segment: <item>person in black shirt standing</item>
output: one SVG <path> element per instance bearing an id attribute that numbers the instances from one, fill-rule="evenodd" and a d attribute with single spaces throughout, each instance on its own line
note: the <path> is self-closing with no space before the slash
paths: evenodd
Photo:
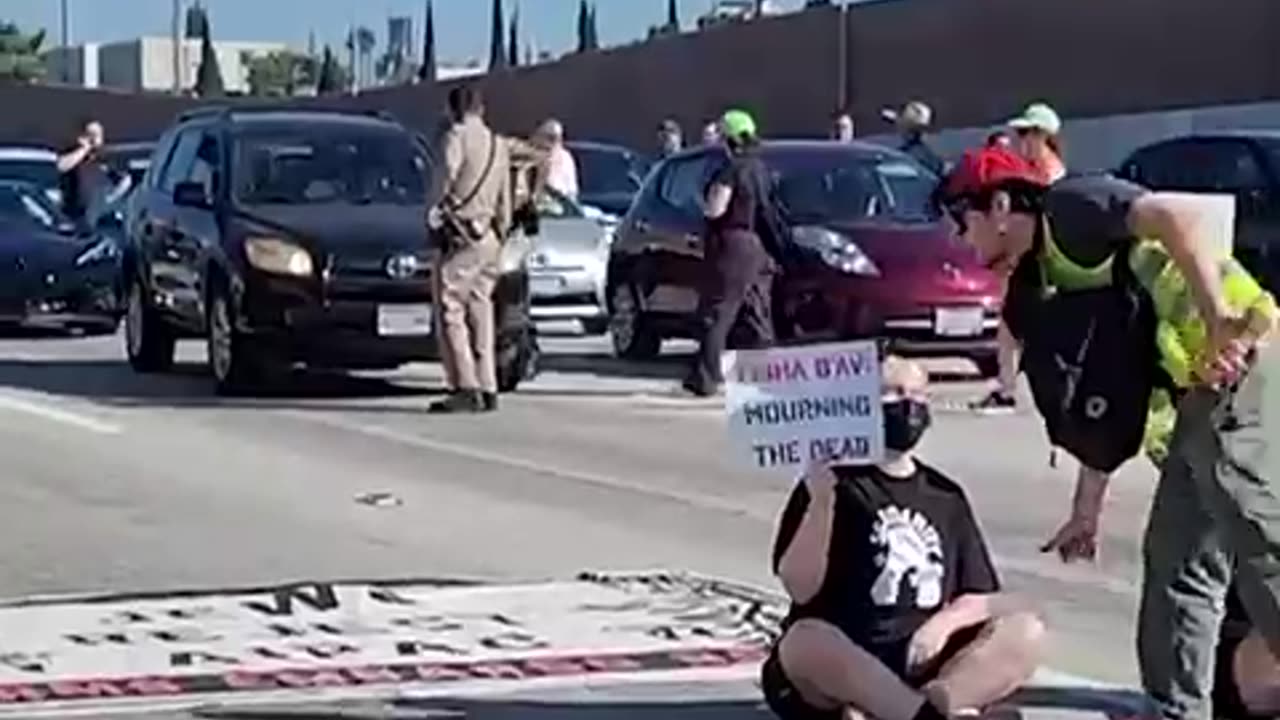
<path id="1" fill-rule="evenodd" d="M 105 137 L 102 123 L 91 120 L 83 124 L 74 145 L 65 149 L 57 158 L 57 168 L 60 174 L 59 183 L 64 212 L 73 220 L 82 221 L 88 212 L 93 188 L 93 173 L 97 163 L 97 155 L 103 145 Z"/>
<path id="2" fill-rule="evenodd" d="M 758 222 L 772 211 L 766 206 L 773 201 L 766 189 L 771 186 L 765 166 L 757 151 L 758 139 L 756 124 L 750 115 L 740 109 L 726 112 L 721 122 L 728 154 L 727 160 L 711 181 L 703 204 L 707 223 L 704 248 L 706 275 L 700 298 L 698 317 L 702 333 L 700 347 L 683 385 L 684 389 L 698 397 L 716 394 L 721 382 L 720 356 L 736 323 L 742 332 L 742 345 L 749 348 L 769 347 L 774 342 L 771 290 L 775 265 L 761 238 L 765 223 Z"/>
<path id="3" fill-rule="evenodd" d="M 891 356 L 883 367 L 886 460 L 877 466 L 814 465 L 794 490 L 780 519 L 772 565 L 793 602 L 784 630 L 762 669 L 762 685 L 767 703 L 782 720 L 840 720 L 847 708 L 881 720 L 934 720 L 984 708 L 1009 695 L 1032 676 L 1039 661 L 1044 628 L 1039 618 L 1001 590 L 981 533 L 963 490 L 940 472 L 914 459 L 912 451 L 929 425 L 925 372 L 917 365 Z"/>

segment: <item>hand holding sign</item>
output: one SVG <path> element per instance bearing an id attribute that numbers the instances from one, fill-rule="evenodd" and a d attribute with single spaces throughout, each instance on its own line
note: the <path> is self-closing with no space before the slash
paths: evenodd
<path id="1" fill-rule="evenodd" d="M 793 471 L 817 461 L 875 463 L 883 457 L 883 422 L 880 398 L 880 366 L 877 347 L 873 340 L 844 343 L 727 352 L 722 362 L 731 437 L 741 454 L 755 468 L 784 467 Z"/>

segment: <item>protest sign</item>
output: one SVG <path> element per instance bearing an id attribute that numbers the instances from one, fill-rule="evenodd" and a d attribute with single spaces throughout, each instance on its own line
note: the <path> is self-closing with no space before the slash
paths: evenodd
<path id="1" fill-rule="evenodd" d="M 753 467 L 800 469 L 819 458 L 858 463 L 876 463 L 883 457 L 883 433 L 880 397 L 880 364 L 875 341 L 856 342 L 735 351 L 724 354 L 721 365 L 726 382 L 726 409 L 731 439 L 736 453 Z"/>

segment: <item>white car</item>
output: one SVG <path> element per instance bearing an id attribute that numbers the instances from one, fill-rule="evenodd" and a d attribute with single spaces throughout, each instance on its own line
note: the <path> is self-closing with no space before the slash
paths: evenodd
<path id="1" fill-rule="evenodd" d="M 532 300 L 532 314 L 535 321 L 578 321 L 587 334 L 603 334 L 609 325 L 605 298 L 608 261 L 618 218 L 590 206 L 586 206 L 548 189 L 537 201 L 540 231 L 533 241 L 528 261 Z"/>

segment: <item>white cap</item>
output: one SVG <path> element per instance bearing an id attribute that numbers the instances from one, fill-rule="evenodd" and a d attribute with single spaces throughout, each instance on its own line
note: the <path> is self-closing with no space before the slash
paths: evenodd
<path id="1" fill-rule="evenodd" d="M 1012 119 L 1007 122 L 1008 127 L 1016 130 L 1031 129 L 1039 130 L 1051 135 L 1056 135 L 1060 133 L 1062 125 L 1060 117 L 1052 107 L 1044 103 L 1033 103 L 1025 108 L 1021 115 Z"/>

